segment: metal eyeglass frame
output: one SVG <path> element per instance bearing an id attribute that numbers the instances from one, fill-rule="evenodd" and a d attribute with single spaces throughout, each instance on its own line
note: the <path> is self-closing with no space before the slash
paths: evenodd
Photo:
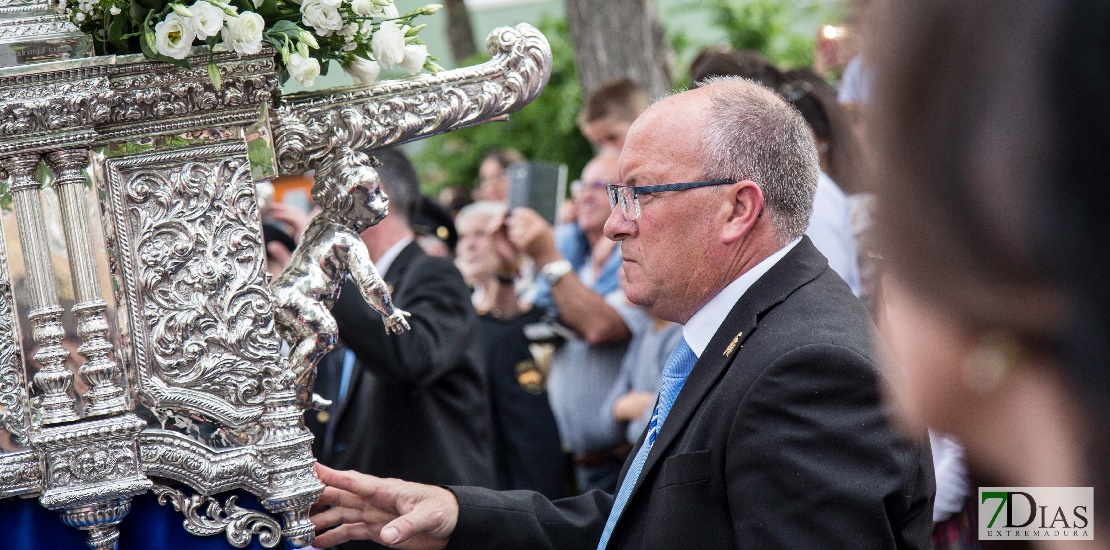
<path id="1" fill-rule="evenodd" d="M 731 184 L 737 181 L 729 179 L 714 179 L 692 182 L 664 184 L 644 186 L 614 185 L 606 185 L 610 207 L 614 210 L 619 203 L 624 217 L 629 221 L 637 220 L 641 212 L 640 204 L 638 200 L 638 195 L 651 194 L 670 191 L 681 191 L 710 186 Z"/>

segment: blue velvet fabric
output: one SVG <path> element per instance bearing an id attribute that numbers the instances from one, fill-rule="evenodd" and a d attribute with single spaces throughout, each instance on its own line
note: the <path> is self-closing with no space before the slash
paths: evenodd
<path id="1" fill-rule="evenodd" d="M 183 526 L 184 516 L 172 508 L 172 504 L 160 506 L 153 492 L 133 498 L 131 511 L 119 525 L 119 550 L 222 550 L 234 548 L 223 533 L 208 537 L 199 537 L 186 532 Z M 43 508 L 35 498 L 27 499 L 13 498 L 0 501 L 0 531 L 4 540 L 0 545 L 6 550 L 86 550 L 85 532 L 65 525 L 57 512 Z M 230 495 L 238 495 L 237 505 L 253 510 L 265 511 L 254 496 L 241 491 L 218 494 L 217 499 L 223 506 Z M 259 550 L 263 548 L 255 537 L 247 548 Z"/>

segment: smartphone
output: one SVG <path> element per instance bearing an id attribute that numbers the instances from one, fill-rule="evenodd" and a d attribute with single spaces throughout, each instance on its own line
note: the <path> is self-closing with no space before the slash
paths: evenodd
<path id="1" fill-rule="evenodd" d="M 508 168 L 510 183 L 508 198 L 510 209 L 522 206 L 536 211 L 550 224 L 555 225 L 557 221 L 557 214 L 566 195 L 567 177 L 567 165 L 560 163 L 537 161 L 515 163 Z"/>

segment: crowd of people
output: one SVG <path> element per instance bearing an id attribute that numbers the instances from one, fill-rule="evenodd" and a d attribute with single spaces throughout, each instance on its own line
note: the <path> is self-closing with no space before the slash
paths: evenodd
<path id="1" fill-rule="evenodd" d="M 690 65 L 692 89 L 653 102 L 633 80 L 617 79 L 592 92 L 579 110 L 578 127 L 595 148 L 556 223 L 525 207 L 509 208 L 510 167 L 527 160 L 512 148 L 487 152 L 471 197 L 455 190 L 438 205 L 420 195 L 418 175 L 401 149 L 374 151 L 391 214 L 361 234 L 398 308 L 410 313 L 411 331 L 395 336 L 349 282 L 334 306 L 341 343 L 319 363 L 315 392 L 332 404 L 306 413 L 326 490 L 314 514 L 318 547 L 511 548 L 979 548 L 978 486 L 1094 487 L 1095 507 L 1109 501 L 1110 452 L 1095 431 L 1108 414 L 1110 307 L 1099 284 L 1106 272 L 1105 160 L 1092 149 L 1108 141 L 1103 76 L 1108 50 L 1090 41 L 1110 20 L 1110 9 L 1096 2 L 961 3 L 931 0 L 878 9 L 862 1 L 859 26 L 871 22 L 862 53 L 853 57 L 839 89 L 811 69 L 782 70 L 755 52 L 710 47 Z M 268 248 L 278 269 L 306 222 L 280 208 L 272 214 L 291 235 Z"/>

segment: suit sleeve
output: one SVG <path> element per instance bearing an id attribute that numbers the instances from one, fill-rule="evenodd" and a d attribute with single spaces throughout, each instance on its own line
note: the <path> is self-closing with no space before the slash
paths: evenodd
<path id="1" fill-rule="evenodd" d="M 449 542 L 448 549 L 537 549 L 564 550 L 570 548 L 594 548 L 599 541 L 613 501 L 613 496 L 597 490 L 573 497 L 552 501 L 533 491 L 497 491 L 473 487 L 448 487 L 458 498 L 460 509 L 457 526 Z"/>
<path id="2" fill-rule="evenodd" d="M 478 337 L 477 318 L 470 301 L 469 291 L 456 268 L 447 260 L 422 255 L 406 269 L 404 285 L 392 296 L 395 306 L 410 313 L 409 321 L 411 329 L 399 335 L 387 334 L 381 316 L 368 305 L 351 282 L 346 283 L 332 312 L 337 322 L 341 339 L 354 353 L 364 367 L 382 378 L 422 386 L 433 382 L 456 367 L 467 352 L 472 339 Z"/>
<path id="3" fill-rule="evenodd" d="M 816 344 L 795 349 L 767 366 L 751 387 L 736 415 L 726 453 L 727 489 L 737 548 L 926 548 L 930 541 L 901 541 L 902 525 L 891 526 L 887 509 L 921 509 L 910 517 L 931 519 L 931 504 L 912 500 L 912 495 L 920 495 L 921 483 L 931 484 L 931 472 L 923 472 L 918 449 L 894 435 L 880 403 L 875 367 L 861 355 L 839 346 Z M 918 475 L 903 476 L 908 470 Z"/>

